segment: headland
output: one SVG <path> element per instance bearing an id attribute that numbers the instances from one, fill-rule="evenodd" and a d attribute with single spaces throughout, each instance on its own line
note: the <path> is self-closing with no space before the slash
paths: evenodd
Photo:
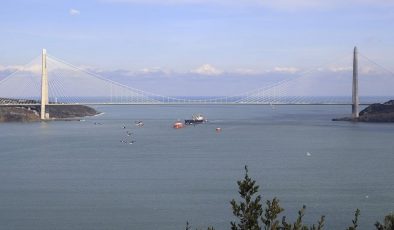
<path id="1" fill-rule="evenodd" d="M 40 115 L 41 107 L 38 105 L 5 105 L 0 107 L 0 122 L 29 122 L 40 121 Z M 100 113 L 94 109 L 88 106 L 82 105 L 69 105 L 66 104 L 62 105 L 47 105 L 46 110 L 50 115 L 50 120 L 59 120 L 72 119 L 89 116 L 94 116 Z M 0 99 L 3 101 L 8 101 L 9 104 L 17 104 L 14 102 L 22 102 L 21 100 L 15 99 Z M 38 101 L 29 100 L 29 104 L 38 104 Z M 23 100 L 24 103 L 26 100 Z"/>
<path id="2" fill-rule="evenodd" d="M 363 122 L 394 122 L 394 100 L 390 100 L 382 104 L 380 103 L 375 103 L 370 105 L 360 112 L 358 118 L 347 117 L 341 118 L 336 118 L 332 120 L 335 121 L 342 121 Z"/>

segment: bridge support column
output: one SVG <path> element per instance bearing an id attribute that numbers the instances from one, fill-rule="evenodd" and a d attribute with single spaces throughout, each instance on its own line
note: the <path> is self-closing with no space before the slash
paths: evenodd
<path id="1" fill-rule="evenodd" d="M 46 51 L 44 48 L 42 51 L 42 69 L 41 88 L 41 111 L 40 118 L 43 120 L 49 119 L 49 113 L 46 113 L 46 105 L 48 105 L 48 85 L 47 66 L 46 58 L 47 56 Z"/>
<path id="2" fill-rule="evenodd" d="M 352 93 L 352 118 L 358 118 L 359 116 L 359 102 L 358 83 L 358 56 L 357 47 L 354 47 L 353 60 L 353 74 Z"/>

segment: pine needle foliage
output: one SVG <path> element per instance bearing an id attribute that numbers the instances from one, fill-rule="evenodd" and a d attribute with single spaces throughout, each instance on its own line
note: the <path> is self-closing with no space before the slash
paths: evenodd
<path id="1" fill-rule="evenodd" d="M 263 217 L 261 218 L 264 225 L 264 230 L 274 230 L 279 228 L 280 227 L 280 223 L 279 220 L 277 220 L 278 215 L 285 210 L 281 207 L 280 208 L 279 200 L 276 198 L 275 197 L 272 201 L 268 200 L 266 202 L 267 207 L 265 208 L 265 212 Z"/>
<path id="2" fill-rule="evenodd" d="M 245 175 L 243 180 L 237 182 L 239 189 L 239 194 L 242 200 L 241 202 L 238 202 L 233 199 L 230 203 L 232 207 L 233 213 L 239 220 L 239 223 L 231 222 L 231 230 L 261 230 L 261 227 L 259 223 L 259 219 L 261 218 L 263 211 L 261 203 L 261 196 L 257 194 L 260 187 L 256 185 L 256 181 L 251 179 L 248 174 L 248 169 L 245 165 Z"/>
<path id="3" fill-rule="evenodd" d="M 317 226 L 313 225 L 312 224 L 311 230 L 323 230 L 324 227 L 325 217 L 323 214 L 318 222 Z"/>
<path id="4" fill-rule="evenodd" d="M 251 178 L 248 173 L 248 167 L 245 165 L 245 175 L 242 181 L 237 181 L 239 192 L 238 190 L 241 200 L 240 202 L 235 201 L 234 199 L 230 202 L 231 204 L 234 216 L 238 219 L 238 222 L 231 222 L 231 230 L 262 230 L 260 229 L 269 230 L 322 230 L 324 226 L 324 217 L 323 215 L 316 226 L 309 227 L 303 224 L 303 218 L 305 214 L 306 206 L 303 206 L 301 210 L 299 210 L 297 220 L 293 223 L 288 223 L 285 217 L 283 217 L 281 223 L 278 219 L 279 214 L 285 210 L 280 206 L 278 198 L 266 201 L 266 207 L 263 209 L 261 202 L 261 197 L 258 193 L 259 187 L 256 183 L 256 181 Z"/>
<path id="5" fill-rule="evenodd" d="M 347 228 L 346 230 L 356 230 L 358 226 L 358 219 L 360 215 L 360 211 L 358 208 L 355 212 L 355 215 L 353 220 L 352 221 L 353 225 Z"/>
<path id="6" fill-rule="evenodd" d="M 266 201 L 266 207 L 263 209 L 261 202 L 261 197 L 258 193 L 259 187 L 256 183 L 249 175 L 247 166 L 245 166 L 245 175 L 242 181 L 237 181 L 239 192 L 238 190 L 241 200 L 240 202 L 235 201 L 234 199 L 230 202 L 234 216 L 238 219 L 238 222 L 231 222 L 231 230 L 262 230 L 260 229 L 269 230 L 323 230 L 325 218 L 323 215 L 317 224 L 310 227 L 303 224 L 303 218 L 305 214 L 306 206 L 303 206 L 301 210 L 299 210 L 297 220 L 293 223 L 286 222 L 286 217 L 282 217 L 281 223 L 278 219 L 279 214 L 285 210 L 280 205 L 279 200 L 276 198 Z"/>
<path id="7" fill-rule="evenodd" d="M 384 220 L 384 224 L 379 223 L 381 222 L 376 222 L 375 226 L 377 230 L 394 230 L 394 214 L 390 214 L 386 216 Z"/>
<path id="8" fill-rule="evenodd" d="M 238 192 L 240 196 L 240 202 L 233 199 L 230 202 L 234 216 L 236 217 L 237 221 L 231 223 L 231 230 L 309 230 L 323 230 L 325 223 L 325 216 L 321 216 L 318 222 L 309 227 L 303 223 L 303 218 L 305 214 L 306 206 L 304 205 L 298 212 L 298 216 L 295 222 L 287 222 L 286 217 L 282 216 L 281 221 L 278 220 L 279 214 L 285 210 L 280 205 L 279 201 L 276 197 L 271 200 L 266 200 L 266 207 L 263 209 L 261 201 L 262 197 L 258 194 L 259 190 L 259 187 L 256 183 L 249 175 L 248 167 L 245 165 L 245 175 L 243 180 L 237 181 L 238 187 Z M 383 225 L 379 222 L 375 223 L 376 230 L 394 230 L 394 214 L 391 213 L 385 217 Z M 361 210 L 357 209 L 354 214 L 354 218 L 351 225 L 345 230 L 355 230 L 359 227 L 358 222 Z M 190 225 L 187 221 L 186 226 L 186 230 L 192 230 Z M 214 228 L 209 226 L 207 230 L 214 230 Z"/>

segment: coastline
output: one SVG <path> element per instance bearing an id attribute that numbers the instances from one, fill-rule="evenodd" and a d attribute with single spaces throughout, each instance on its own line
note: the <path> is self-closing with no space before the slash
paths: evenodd
<path id="1" fill-rule="evenodd" d="M 50 119 L 44 121 L 62 121 L 69 120 L 67 121 L 78 120 L 80 118 L 99 115 L 102 114 L 93 108 L 83 105 L 58 105 L 54 106 L 48 105 L 47 110 L 50 115 Z M 40 112 L 40 106 L 4 106 L 0 108 L 0 123 L 9 122 L 33 122 L 42 121 L 39 116 Z"/>
<path id="2" fill-rule="evenodd" d="M 351 117 L 335 118 L 331 120 L 333 121 L 340 121 L 361 122 L 365 122 L 386 123 L 393 123 L 394 121 L 394 100 L 390 100 L 382 104 L 380 103 L 374 103 L 367 107 L 359 113 L 359 117 L 355 118 Z"/>

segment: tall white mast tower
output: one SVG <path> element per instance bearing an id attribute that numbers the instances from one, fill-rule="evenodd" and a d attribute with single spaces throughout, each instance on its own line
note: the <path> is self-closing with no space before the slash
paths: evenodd
<path id="1" fill-rule="evenodd" d="M 42 52 L 42 69 L 41 88 L 41 111 L 40 118 L 43 120 L 49 119 L 49 113 L 46 113 L 46 105 L 48 105 L 48 85 L 47 66 L 47 62 L 46 58 L 47 56 L 46 49 L 43 49 Z"/>

